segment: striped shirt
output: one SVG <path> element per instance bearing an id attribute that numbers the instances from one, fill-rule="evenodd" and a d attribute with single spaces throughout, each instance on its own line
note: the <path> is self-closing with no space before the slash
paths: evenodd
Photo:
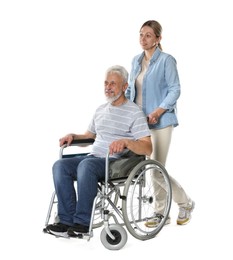
<path id="1" fill-rule="evenodd" d="M 93 143 L 91 154 L 98 157 L 106 157 L 109 149 L 109 145 L 114 141 L 121 139 L 128 139 L 137 140 L 144 137 L 152 135 L 150 133 L 145 115 L 141 109 L 133 102 L 129 100 L 120 106 L 113 106 L 108 102 L 98 107 L 88 128 L 88 131 L 94 133 L 96 137 L 94 144 Z M 122 156 L 122 155 L 129 150 L 125 150 L 124 152 L 112 155 L 113 157 L 118 158 Z"/>

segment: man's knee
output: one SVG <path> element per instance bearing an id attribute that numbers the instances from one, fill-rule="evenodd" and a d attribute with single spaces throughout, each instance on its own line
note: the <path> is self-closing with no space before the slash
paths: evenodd
<path id="1" fill-rule="evenodd" d="M 80 177 L 87 172 L 91 172 L 95 167 L 95 162 L 94 162 L 95 160 L 87 158 L 83 160 L 79 163 L 78 168 L 78 176 L 80 176 Z"/>
<path id="2" fill-rule="evenodd" d="M 99 179 L 99 176 L 100 174 L 106 172 L 104 171 L 105 167 L 103 162 L 102 164 L 101 161 L 99 159 L 87 158 L 85 160 L 81 161 L 78 167 L 78 179 L 83 178 L 94 178 L 92 177 Z"/>
<path id="3" fill-rule="evenodd" d="M 52 169 L 53 176 L 54 180 L 59 181 L 61 179 L 62 173 L 62 169 L 64 168 L 63 163 L 64 162 L 60 159 L 61 160 L 58 160 L 53 164 Z"/>

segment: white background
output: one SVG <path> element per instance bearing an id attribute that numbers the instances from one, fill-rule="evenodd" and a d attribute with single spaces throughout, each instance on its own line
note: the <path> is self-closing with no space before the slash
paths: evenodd
<path id="1" fill-rule="evenodd" d="M 121 256 L 142 259 L 144 252 L 148 257 L 168 259 L 173 258 L 197 259 L 201 258 L 232 259 L 231 241 L 232 227 L 232 98 L 232 14 L 230 6 L 231 1 L 199 0 L 194 1 L 170 0 L 157 1 L 147 0 L 142 1 L 112 0 L 63 1 L 55 0 L 25 1 L 1 0 L 0 5 L 0 75 L 1 163 L 0 195 L 1 255 L 1 259 L 71 259 L 111 257 L 118 260 Z M 129 234 L 126 246 L 118 251 L 110 251 L 104 248 L 100 241 L 99 230 L 94 230 L 94 236 L 90 241 L 57 239 L 42 232 L 53 187 L 51 171 L 52 164 L 58 157 L 58 138 L 70 132 L 81 133 L 85 130 L 95 108 L 104 101 L 103 84 L 105 70 L 112 65 L 119 64 L 125 66 L 129 71 L 132 57 L 141 52 L 138 38 L 140 26 L 148 19 L 158 20 L 163 28 L 162 44 L 164 51 L 170 53 L 176 58 L 182 87 L 182 94 L 178 103 L 178 114 L 180 125 L 175 129 L 167 164 L 167 171 L 179 181 L 196 203 L 192 220 L 188 225 L 180 227 L 176 225 L 178 209 L 173 203 L 171 212 L 172 223 L 164 228 L 156 238 L 149 241 L 139 241 Z"/>

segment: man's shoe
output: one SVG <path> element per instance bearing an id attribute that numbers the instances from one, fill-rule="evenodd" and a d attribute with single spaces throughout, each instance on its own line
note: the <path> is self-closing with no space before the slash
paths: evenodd
<path id="1" fill-rule="evenodd" d="M 149 219 L 146 223 L 145 221 L 145 226 L 149 228 L 153 228 L 159 225 L 160 221 L 161 222 L 164 217 L 162 214 L 156 214 L 155 217 L 153 217 L 150 221 Z M 165 222 L 165 225 L 170 224 L 171 220 L 169 216 Z"/>
<path id="2" fill-rule="evenodd" d="M 47 234 L 48 233 L 49 233 L 58 237 L 63 237 L 67 238 L 68 236 L 67 230 L 71 227 L 67 225 L 62 223 L 54 223 L 56 224 L 51 224 L 46 227 Z"/>
<path id="3" fill-rule="evenodd" d="M 89 226 L 85 226 L 80 224 L 75 223 L 77 224 L 73 224 L 75 225 L 71 227 L 69 227 L 68 232 L 67 232 L 70 237 L 80 237 L 80 233 L 81 235 L 87 233 L 88 233 L 89 229 Z"/>
<path id="4" fill-rule="evenodd" d="M 179 212 L 177 220 L 177 224 L 179 225 L 183 225 L 188 223 L 190 221 L 191 217 L 191 213 L 193 210 L 195 206 L 195 202 L 192 201 L 191 205 L 187 207 L 181 207 L 179 208 Z"/>

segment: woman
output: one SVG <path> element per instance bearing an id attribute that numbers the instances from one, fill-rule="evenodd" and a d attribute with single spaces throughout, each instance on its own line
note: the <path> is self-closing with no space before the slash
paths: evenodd
<path id="1" fill-rule="evenodd" d="M 173 128 L 177 126 L 178 122 L 176 114 L 176 104 L 180 94 L 180 85 L 178 73 L 176 65 L 176 61 L 173 56 L 163 52 L 160 42 L 162 38 L 162 27 L 157 21 L 149 20 L 144 23 L 140 30 L 140 44 L 143 50 L 141 54 L 135 56 L 132 61 L 132 66 L 129 81 L 129 85 L 126 92 L 126 97 L 138 104 L 147 116 L 153 144 L 153 151 L 150 158 L 158 161 L 165 165 L 171 139 Z M 179 205 L 179 212 L 177 220 L 177 224 L 182 225 L 188 223 L 191 217 L 191 213 L 194 207 L 194 202 L 188 196 L 180 185 L 171 177 L 173 200 Z M 155 217 L 144 224 L 149 227 L 154 227 L 160 222 L 163 216 L 165 192 L 154 179 L 153 182 L 156 193 Z M 170 223 L 170 217 L 166 220 L 166 224 Z"/>

